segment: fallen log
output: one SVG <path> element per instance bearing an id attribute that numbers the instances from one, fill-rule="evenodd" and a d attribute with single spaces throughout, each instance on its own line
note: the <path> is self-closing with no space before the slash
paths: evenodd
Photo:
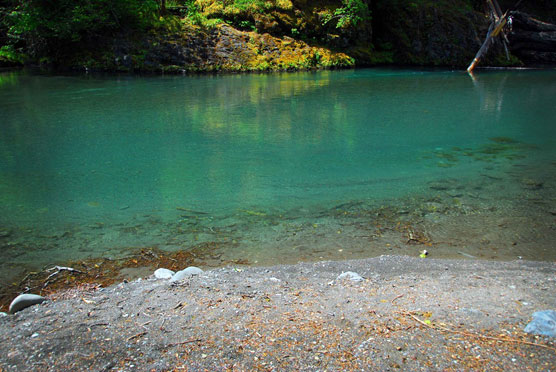
<path id="1" fill-rule="evenodd" d="M 511 51 L 514 54 L 527 64 L 536 64 L 543 65 L 556 63 L 556 25 L 540 21 L 528 14 L 517 11 L 508 12 L 512 26 L 508 36 L 510 41 Z"/>
<path id="2" fill-rule="evenodd" d="M 518 11 L 510 11 L 509 14 L 512 20 L 512 28 L 518 28 L 524 30 L 540 32 L 547 31 L 556 31 L 556 25 L 538 20 L 528 14 Z"/>
<path id="3" fill-rule="evenodd" d="M 512 51 L 523 49 L 539 51 L 540 52 L 556 52 L 556 31 L 545 32 L 524 31 L 521 30 L 517 31 L 513 31 L 509 34 L 512 42 L 511 47 Z"/>
<path id="4" fill-rule="evenodd" d="M 485 40 L 467 70 L 470 74 L 494 42 L 496 37 L 500 36 L 508 58 L 508 49 L 516 56 L 520 58 L 525 64 L 532 65 L 552 65 L 556 63 L 556 25 L 541 21 L 525 13 L 517 11 L 512 11 L 501 14 L 501 11 L 496 0 L 486 0 L 491 10 L 491 23 Z"/>

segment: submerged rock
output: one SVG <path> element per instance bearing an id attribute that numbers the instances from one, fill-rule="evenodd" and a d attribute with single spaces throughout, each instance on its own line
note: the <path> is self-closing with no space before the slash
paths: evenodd
<path id="1" fill-rule="evenodd" d="M 464 188 L 463 185 L 459 184 L 457 180 L 453 179 L 442 179 L 440 180 L 432 181 L 428 183 L 430 189 L 438 191 L 445 191 L 449 190 L 454 193 L 454 190 L 460 190 Z"/>
<path id="2" fill-rule="evenodd" d="M 177 272 L 171 277 L 170 282 L 173 282 L 185 279 L 192 276 L 199 275 L 204 272 L 203 271 L 203 270 L 197 267 L 192 266 Z"/>
<path id="3" fill-rule="evenodd" d="M 172 277 L 175 273 L 174 271 L 164 268 L 159 268 L 154 272 L 154 276 L 158 279 L 171 279 Z"/>
<path id="4" fill-rule="evenodd" d="M 521 180 L 522 186 L 524 189 L 533 190 L 539 190 L 542 188 L 543 188 L 544 183 L 540 181 L 527 178 Z"/>
<path id="5" fill-rule="evenodd" d="M 8 316 L 8 314 L 4 312 L 0 312 L 0 318 Z"/>
<path id="6" fill-rule="evenodd" d="M 14 313 L 30 306 L 44 302 L 46 299 L 41 296 L 33 294 L 21 294 L 14 299 L 11 303 L 9 307 L 9 312 L 13 314 Z"/>
<path id="7" fill-rule="evenodd" d="M 357 273 L 349 271 L 348 272 L 344 272 L 337 277 L 337 280 L 349 280 L 355 282 L 363 281 L 365 279 Z"/>

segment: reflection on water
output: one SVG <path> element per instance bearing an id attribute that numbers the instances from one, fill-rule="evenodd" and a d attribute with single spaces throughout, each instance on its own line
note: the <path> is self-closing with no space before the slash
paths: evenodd
<path id="1" fill-rule="evenodd" d="M 0 74 L 0 206 L 0 241 L 3 272 L 12 272 L 46 264 L 98 256 L 120 257 L 131 249 L 147 246 L 176 251 L 206 245 L 216 258 L 206 265 L 243 259 L 250 263 L 362 257 L 385 253 L 415 254 L 423 244 L 436 256 L 474 256 L 486 258 L 528 258 L 553 259 L 555 198 L 554 191 L 555 161 L 556 71 L 484 72 L 473 77 L 457 72 L 430 72 L 381 69 L 307 73 L 186 77 L 71 77 L 35 76 L 18 73 Z"/>

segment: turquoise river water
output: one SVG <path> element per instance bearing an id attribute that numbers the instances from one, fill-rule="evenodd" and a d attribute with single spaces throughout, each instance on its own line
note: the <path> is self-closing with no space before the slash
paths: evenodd
<path id="1" fill-rule="evenodd" d="M 242 75 L 146 77 L 39 76 L 16 72 L 0 73 L 0 260 L 5 281 L 12 274 L 69 260 L 103 256 L 122 256 L 139 247 L 154 247 L 170 251 L 205 248 L 207 266 L 235 262 L 266 264 L 306 260 L 354 258 L 386 253 L 415 255 L 426 248 L 432 256 L 554 260 L 556 256 L 556 70 L 481 71 L 473 77 L 461 72 L 367 69 L 361 70 Z"/>

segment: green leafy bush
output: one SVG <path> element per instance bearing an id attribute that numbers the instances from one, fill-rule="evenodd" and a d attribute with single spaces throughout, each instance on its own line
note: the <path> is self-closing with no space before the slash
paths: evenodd
<path id="1" fill-rule="evenodd" d="M 342 0 L 342 7 L 337 8 L 332 15 L 325 16 L 324 23 L 326 24 L 332 21 L 336 21 L 336 28 L 357 27 L 361 23 L 370 19 L 370 12 L 367 4 L 362 0 Z"/>
<path id="2" fill-rule="evenodd" d="M 158 3 L 154 0 L 22 0 L 9 17 L 9 33 L 13 40 L 25 40 L 25 50 L 31 58 L 37 60 L 44 58 L 55 60 L 68 53 L 74 53 L 76 48 L 80 50 L 94 48 L 121 33 L 143 32 L 150 27 L 155 27 L 160 21 L 158 14 Z"/>
<path id="3" fill-rule="evenodd" d="M 23 63 L 23 56 L 20 55 L 15 49 L 12 45 L 6 45 L 1 47 L 0 48 L 0 64 L 2 63 L 13 64 L 19 64 Z"/>

